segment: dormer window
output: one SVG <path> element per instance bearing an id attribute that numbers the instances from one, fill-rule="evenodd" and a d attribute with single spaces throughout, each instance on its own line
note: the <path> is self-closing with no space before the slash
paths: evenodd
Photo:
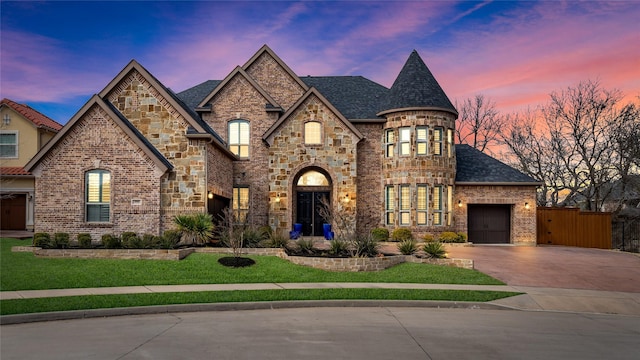
<path id="1" fill-rule="evenodd" d="M 321 123 L 316 121 L 309 121 L 304 124 L 304 143 L 308 145 L 322 145 L 322 130 Z"/>

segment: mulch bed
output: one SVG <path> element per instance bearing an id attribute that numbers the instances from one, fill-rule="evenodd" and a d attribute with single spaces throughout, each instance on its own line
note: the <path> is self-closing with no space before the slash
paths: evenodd
<path id="1" fill-rule="evenodd" d="M 224 266 L 231 267 L 237 267 L 235 268 L 243 267 L 247 267 L 255 264 L 255 261 L 253 259 L 242 257 L 223 257 L 218 260 L 218 262 Z"/>

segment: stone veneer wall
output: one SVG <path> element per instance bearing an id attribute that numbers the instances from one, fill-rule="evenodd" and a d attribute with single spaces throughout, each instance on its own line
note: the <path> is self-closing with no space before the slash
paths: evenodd
<path id="1" fill-rule="evenodd" d="M 83 115 L 60 143 L 56 145 L 35 169 L 36 183 L 35 232 L 68 232 L 73 240 L 78 233 L 90 233 L 94 240 L 99 240 L 102 234 L 130 231 L 160 235 L 160 222 L 159 215 L 160 199 L 159 194 L 161 173 L 152 161 L 98 106 L 94 106 Z M 85 223 L 85 172 L 96 168 L 111 171 L 111 203 L 109 223 Z M 132 199 L 138 199 L 143 203 L 138 207 L 131 204 Z"/>
<path id="2" fill-rule="evenodd" d="M 359 196 L 357 192 L 357 138 L 347 126 L 328 108 L 316 96 L 310 96 L 279 128 L 274 135 L 272 145 L 269 149 L 269 160 L 268 176 L 271 194 L 294 194 L 296 184 L 292 183 L 298 174 L 309 168 L 319 168 L 329 174 L 332 187 L 331 203 L 334 207 L 341 206 L 347 216 L 353 216 L 355 222 L 357 222 L 355 213 Z M 285 232 L 292 229 L 294 200 L 291 195 L 277 203 L 272 201 L 272 210 L 268 223 L 279 232 Z M 304 123 L 311 120 L 322 123 L 322 135 L 323 143 L 319 145 L 304 145 Z M 349 197 L 349 202 L 342 201 L 347 193 Z"/>
<path id="3" fill-rule="evenodd" d="M 381 215 L 381 209 L 384 209 L 384 198 L 381 175 L 382 163 L 382 132 L 383 124 L 375 123 L 356 123 L 355 126 L 364 136 L 358 145 L 358 157 L 357 161 L 358 167 L 357 184 L 358 190 L 357 223 L 357 230 L 359 234 L 368 234 L 371 230 L 384 224 L 384 219 Z"/>
<path id="4" fill-rule="evenodd" d="M 507 186 L 457 185 L 454 203 L 457 204 L 459 199 L 462 203 L 462 207 L 455 206 L 454 214 L 456 219 L 456 231 L 468 233 L 468 204 L 511 204 L 511 226 L 510 243 L 517 245 L 525 245 L 536 246 L 536 186 Z M 530 209 L 525 209 L 525 203 L 530 203 Z"/>
<path id="5" fill-rule="evenodd" d="M 427 233 L 437 236 L 441 232 L 454 230 L 453 226 L 446 226 L 447 202 L 447 186 L 454 186 L 456 167 L 455 151 L 452 144 L 451 157 L 448 156 L 447 129 L 455 130 L 455 115 L 448 112 L 419 110 L 421 111 L 405 111 L 388 114 L 383 131 L 390 129 L 395 129 L 395 153 L 393 157 L 385 157 L 382 144 L 380 148 L 382 159 L 382 171 L 383 183 L 379 196 L 382 204 L 379 208 L 379 216 L 384 222 L 384 188 L 391 185 L 395 185 L 396 195 L 396 222 L 394 226 L 387 226 L 390 232 L 399 227 L 408 227 L 417 238 Z M 433 186 L 443 185 L 443 226 L 417 226 L 416 203 L 417 205 L 416 187 L 419 183 L 428 185 L 429 197 L 429 224 L 432 220 L 433 198 Z M 398 186 L 402 184 L 409 185 L 411 190 L 411 226 L 399 226 L 398 205 Z M 399 135 L 397 130 L 401 127 L 412 127 L 411 150 L 411 156 L 399 156 Z M 428 126 L 428 155 L 416 155 L 416 147 L 415 130 L 416 126 Z M 442 156 L 432 155 L 434 144 L 433 129 L 440 126 L 443 130 Z M 381 132 L 380 139 L 385 135 Z"/>

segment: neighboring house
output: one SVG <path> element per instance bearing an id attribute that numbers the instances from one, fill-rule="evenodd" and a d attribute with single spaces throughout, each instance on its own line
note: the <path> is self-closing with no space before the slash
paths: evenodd
<path id="1" fill-rule="evenodd" d="M 47 146 L 26 167 L 36 175 L 36 231 L 103 234 L 130 231 L 158 234 L 172 227 L 171 218 L 178 213 L 204 211 L 217 215 L 225 206 L 231 206 L 238 218 L 256 226 L 267 225 L 284 234 L 300 222 L 304 235 L 321 236 L 323 220 L 317 207 L 323 197 L 344 215 L 352 218 L 358 232 L 365 233 L 376 227 L 409 228 L 418 236 L 446 231 L 469 232 L 471 241 L 536 245 L 535 199 L 537 182 L 498 161 L 465 146 L 454 146 L 453 141 L 457 112 L 417 52 L 413 51 L 390 90 L 361 76 L 299 77 L 266 45 L 222 80 L 209 80 L 175 95 L 135 61 L 126 66 L 106 88 L 92 98 Z"/>
<path id="2" fill-rule="evenodd" d="M 26 163 L 61 129 L 62 125 L 26 105 L 17 103 L 5 98 L 0 103 L 0 174 L 0 230 L 33 230 L 34 222 L 34 176 L 23 168 Z"/>

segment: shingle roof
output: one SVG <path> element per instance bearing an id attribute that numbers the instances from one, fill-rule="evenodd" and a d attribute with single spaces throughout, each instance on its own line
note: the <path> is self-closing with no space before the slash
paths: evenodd
<path id="1" fill-rule="evenodd" d="M 31 173 L 27 171 L 22 167 L 0 167 L 0 175 L 7 176 L 26 176 L 31 175 Z"/>
<path id="2" fill-rule="evenodd" d="M 505 164 L 494 158 L 466 144 L 455 144 L 457 166 L 456 167 L 456 174 L 455 183 L 489 183 L 533 185 L 541 184 L 540 182 L 510 166 Z"/>
<path id="3" fill-rule="evenodd" d="M 0 103 L 0 105 L 5 105 L 11 108 L 15 111 L 19 113 L 24 117 L 29 120 L 35 125 L 40 128 L 46 128 L 50 130 L 55 132 L 59 131 L 63 126 L 54 120 L 46 116 L 34 109 L 25 104 L 21 104 L 6 98 L 4 98 Z"/>
<path id="4" fill-rule="evenodd" d="M 389 90 L 385 87 L 361 76 L 334 76 L 316 77 L 309 76 L 300 78 L 309 86 L 313 86 L 321 93 L 348 119 L 376 119 L 380 118 L 376 114 L 382 110 Z"/>
<path id="5" fill-rule="evenodd" d="M 202 100 L 208 95 L 220 84 L 221 80 L 207 80 L 207 81 L 185 90 L 177 93 L 177 95 L 190 109 L 195 109 Z"/>
<path id="6" fill-rule="evenodd" d="M 428 68 L 415 50 L 410 55 L 407 61 L 396 79 L 389 92 L 388 101 L 385 106 L 385 112 L 396 109 L 411 108 L 436 108 L 446 110 L 457 114 L 456 110 Z"/>

